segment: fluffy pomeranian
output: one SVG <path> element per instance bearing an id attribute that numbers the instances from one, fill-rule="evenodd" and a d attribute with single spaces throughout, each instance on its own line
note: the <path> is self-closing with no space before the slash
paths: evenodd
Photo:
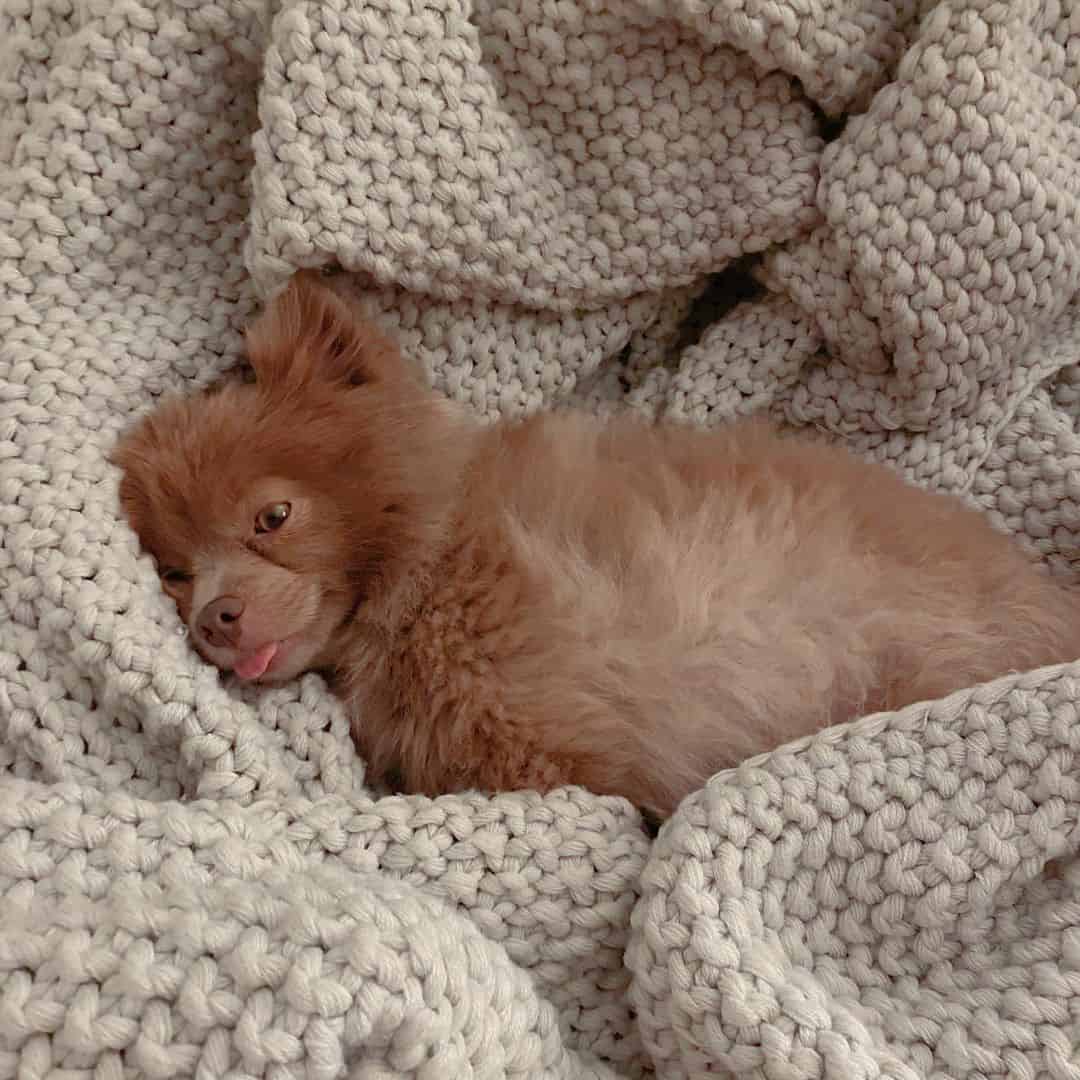
<path id="1" fill-rule="evenodd" d="M 547 789 L 569 783 L 626 798 L 661 817 L 718 769 L 836 722 L 930 698 L 989 678 L 1080 657 L 1080 603 L 1076 592 L 1042 573 L 1011 541 L 958 501 L 912 488 L 893 472 L 829 447 L 783 437 L 760 422 L 740 422 L 713 432 L 565 412 L 486 426 L 430 388 L 387 338 L 314 276 L 298 275 L 249 329 L 248 350 L 255 381 L 228 379 L 205 393 L 165 403 L 124 436 L 116 449 L 122 506 L 204 659 L 243 680 L 271 683 L 322 670 L 349 710 L 355 739 L 374 776 L 429 795 L 465 789 Z"/>

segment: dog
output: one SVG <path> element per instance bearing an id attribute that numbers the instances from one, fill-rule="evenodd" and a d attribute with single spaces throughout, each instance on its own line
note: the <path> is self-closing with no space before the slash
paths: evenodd
<path id="1" fill-rule="evenodd" d="M 605 421 L 568 409 L 487 425 L 431 388 L 388 338 L 315 276 L 300 273 L 251 325 L 246 344 L 254 381 L 227 379 L 199 395 L 167 401 L 122 436 L 114 452 L 121 506 L 204 660 L 242 680 L 270 684 L 320 670 L 348 708 L 355 742 L 375 779 L 394 777 L 404 790 L 431 795 L 461 790 L 549 789 L 570 784 L 625 798 L 663 818 L 715 772 L 830 725 L 942 695 L 1010 672 L 1080 657 L 1080 606 L 1076 591 L 1047 575 L 1010 540 L 958 499 L 913 488 L 889 468 L 862 461 L 844 450 L 792 437 L 751 418 L 709 432 L 626 417 Z"/>

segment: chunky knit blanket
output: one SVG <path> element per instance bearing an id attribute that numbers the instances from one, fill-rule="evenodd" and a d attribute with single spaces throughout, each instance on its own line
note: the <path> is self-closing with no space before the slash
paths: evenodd
<path id="1" fill-rule="evenodd" d="M 601 411 L 624 407 L 703 426 L 760 410 L 972 501 L 1059 570 L 1080 539 L 1080 6 L 1068 0 L 49 0 L 0 1 L 0 1078 L 552 1078 L 755 1076 L 774 1080 L 1080 1077 L 1080 665 L 1019 674 L 896 714 L 870 717 L 747 763 L 694 793 L 652 843 L 631 806 L 576 790 L 418 799 L 370 789 L 340 711 L 319 680 L 246 694 L 197 661 L 117 510 L 108 450 L 117 432 L 167 391 L 204 385 L 237 359 L 244 322 L 297 266 L 330 266 L 445 392 L 494 417 L 572 401 Z"/>

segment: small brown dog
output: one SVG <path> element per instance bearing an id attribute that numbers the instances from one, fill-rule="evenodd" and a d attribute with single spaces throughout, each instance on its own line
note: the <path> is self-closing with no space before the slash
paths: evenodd
<path id="1" fill-rule="evenodd" d="M 486 427 L 427 387 L 386 339 L 316 279 L 301 275 L 272 303 L 248 336 L 254 384 L 229 381 L 202 395 L 165 404 L 125 437 L 117 449 L 122 505 L 205 659 L 243 679 L 271 682 L 322 669 L 352 711 L 354 735 L 375 776 L 398 775 L 407 790 L 433 794 L 463 789 L 549 788 L 567 783 L 624 796 L 662 816 L 718 769 L 830 724 L 945 693 L 995 676 L 1080 657 L 1080 599 L 1037 569 L 1010 541 L 957 501 L 916 490 L 891 472 L 834 449 L 781 437 L 762 424 L 742 422 L 712 433 L 569 413 Z"/>

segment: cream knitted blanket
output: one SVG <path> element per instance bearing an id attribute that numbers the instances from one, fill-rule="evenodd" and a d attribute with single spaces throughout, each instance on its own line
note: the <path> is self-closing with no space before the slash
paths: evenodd
<path id="1" fill-rule="evenodd" d="M 1080 206 L 1080 6 L 1069 0 L 147 0 L 0 0 L 0 1078 L 535 1078 L 750 1075 L 777 1080 L 950 1077 L 1080 1078 L 1080 804 L 1080 666 L 1013 675 L 942 701 L 840 728 L 716 778 L 650 843 L 631 807 L 576 790 L 423 800 L 370 792 L 341 714 L 318 680 L 246 697 L 194 659 L 117 509 L 106 453 L 118 429 L 169 389 L 202 384 L 234 360 L 254 306 L 297 266 L 336 265 L 446 392 L 493 416 L 574 399 L 598 410 L 628 405 L 702 425 L 761 409 L 971 500 L 1059 565 L 1080 535 Z M 710 275 L 749 255 L 762 290 L 726 311 L 706 294 L 704 333 L 688 344 L 679 329 Z"/>

